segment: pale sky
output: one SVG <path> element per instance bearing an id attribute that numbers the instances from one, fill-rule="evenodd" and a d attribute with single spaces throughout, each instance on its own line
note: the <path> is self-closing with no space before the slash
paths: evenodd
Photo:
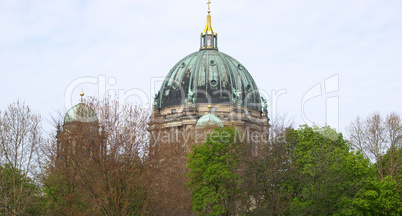
<path id="1" fill-rule="evenodd" d="M 239 0 L 212 0 L 212 21 L 214 30 L 218 33 L 219 50 L 234 57 L 246 67 L 263 93 L 270 97 L 269 115 L 284 114 L 295 119 L 296 125 L 312 122 L 324 126 L 326 122 L 343 132 L 346 126 L 359 115 L 364 116 L 377 111 L 384 115 L 392 111 L 402 113 L 402 0 L 279 0 L 275 1 Z M 160 85 L 161 81 L 178 61 L 189 54 L 198 50 L 200 33 L 205 27 L 207 0 L 173 0 L 169 1 L 143 0 L 89 0 L 85 1 L 63 0 L 0 0 L 0 109 L 4 110 L 10 103 L 19 100 L 26 103 L 48 120 L 59 112 L 69 108 L 65 104 L 73 105 L 79 102 L 79 92 L 83 89 L 87 96 L 98 96 L 104 89 L 125 94 L 128 102 L 148 103 L 151 98 Z M 81 83 L 85 81 L 98 83 Z"/>

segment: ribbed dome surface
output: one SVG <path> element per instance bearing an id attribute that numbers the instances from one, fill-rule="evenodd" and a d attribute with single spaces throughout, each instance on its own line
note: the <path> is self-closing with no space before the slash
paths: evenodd
<path id="1" fill-rule="evenodd" d="M 97 122 L 98 120 L 96 113 L 87 105 L 83 103 L 80 103 L 76 105 L 69 109 L 64 118 L 64 124 L 67 124 L 75 122 L 86 122 L 88 123 L 93 122 Z"/>
<path id="2" fill-rule="evenodd" d="M 204 127 L 208 127 L 212 126 L 219 127 L 223 127 L 223 124 L 221 120 L 216 116 L 210 113 L 203 115 L 197 122 L 196 126 L 197 128 Z"/>
<path id="3" fill-rule="evenodd" d="M 173 67 L 165 79 L 158 94 L 155 99 L 155 108 L 162 108 L 189 103 L 198 104 L 198 103 L 229 104 L 234 104 L 256 109 L 261 111 L 261 104 L 260 95 L 257 87 L 252 77 L 244 66 L 235 59 L 228 55 L 213 49 L 204 49 L 186 56 Z"/>

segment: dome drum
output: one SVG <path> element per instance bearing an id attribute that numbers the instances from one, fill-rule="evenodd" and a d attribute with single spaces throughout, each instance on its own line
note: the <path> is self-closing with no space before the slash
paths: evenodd
<path id="1" fill-rule="evenodd" d="M 268 119 L 262 116 L 261 112 L 258 110 L 252 109 L 245 107 L 236 107 L 231 105 L 225 104 L 211 104 L 212 107 L 211 112 L 205 104 L 197 104 L 195 105 L 178 105 L 162 109 L 158 112 L 154 112 L 154 116 L 152 125 L 158 124 L 162 123 L 167 128 L 186 125 L 190 124 L 194 124 L 203 116 L 210 113 L 218 117 L 223 123 L 223 125 L 242 125 L 246 122 L 250 122 L 257 125 L 261 125 L 268 124 Z"/>

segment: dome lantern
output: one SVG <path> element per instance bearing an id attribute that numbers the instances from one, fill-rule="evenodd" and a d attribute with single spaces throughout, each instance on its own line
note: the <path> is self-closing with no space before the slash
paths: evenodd
<path id="1" fill-rule="evenodd" d="M 210 6 L 211 2 L 212 1 L 208 0 L 208 10 L 207 21 L 206 26 L 204 30 L 201 34 L 200 43 L 200 50 L 209 49 L 213 49 L 218 50 L 217 41 L 217 33 L 213 30 L 212 25 L 210 11 L 211 13 Z"/>

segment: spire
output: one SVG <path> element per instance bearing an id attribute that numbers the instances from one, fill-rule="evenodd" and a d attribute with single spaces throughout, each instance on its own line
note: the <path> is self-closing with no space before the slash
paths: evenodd
<path id="1" fill-rule="evenodd" d="M 205 28 L 202 34 L 204 35 L 208 34 L 212 34 L 212 31 L 216 37 L 216 35 L 217 33 L 213 31 L 211 19 L 211 15 L 209 13 L 207 16 L 207 23 Z"/>
<path id="2" fill-rule="evenodd" d="M 211 17 L 210 12 L 211 14 L 211 7 L 210 9 L 211 2 L 212 1 L 208 0 L 208 10 L 207 21 L 206 26 L 203 32 L 201 33 L 200 50 L 207 49 L 218 49 L 217 44 L 217 33 L 215 32 L 214 31 L 212 27 Z"/>

